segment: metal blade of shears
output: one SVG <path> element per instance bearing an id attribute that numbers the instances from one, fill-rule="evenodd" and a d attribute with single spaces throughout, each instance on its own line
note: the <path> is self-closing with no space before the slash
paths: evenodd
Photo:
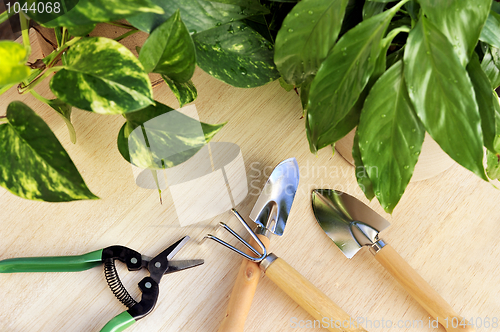
<path id="1" fill-rule="evenodd" d="M 167 271 L 164 273 L 167 274 L 177 272 L 191 268 L 204 264 L 204 260 L 202 259 L 195 259 L 193 260 L 185 260 L 173 261 L 169 261 L 169 265 Z"/>

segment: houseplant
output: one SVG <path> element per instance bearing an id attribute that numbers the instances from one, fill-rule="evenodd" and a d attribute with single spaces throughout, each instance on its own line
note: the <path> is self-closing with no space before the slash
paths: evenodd
<path id="1" fill-rule="evenodd" d="M 94 0 L 66 1 L 64 8 L 52 1 L 24 1 L 8 3 L 8 10 L 0 14 L 0 23 L 15 15 L 19 15 L 23 37 L 23 45 L 8 41 L 0 41 L 0 94 L 16 85 L 20 93 L 30 93 L 60 114 L 67 124 L 73 142 L 77 139 L 71 121 L 71 108 L 75 107 L 100 114 L 122 114 L 127 120 L 118 135 L 118 148 L 124 158 L 141 167 L 154 169 L 174 166 L 189 158 L 216 134 L 223 125 L 201 124 L 204 135 L 200 136 L 188 129 L 178 135 L 162 129 L 155 131 L 153 139 L 160 143 L 163 151 L 174 149 L 188 152 L 174 158 L 151 161 L 151 150 L 137 151 L 132 157 L 128 150 L 128 137 L 135 128 L 144 128 L 144 123 L 166 112 L 176 112 L 169 107 L 154 100 L 148 73 L 160 73 L 178 99 L 181 106 L 194 100 L 197 92 L 190 80 L 197 64 L 211 75 L 237 87 L 252 87 L 262 85 L 279 77 L 273 62 L 273 45 L 268 39 L 271 31 L 263 17 L 271 12 L 258 2 L 245 0 L 207 1 Z M 24 198 L 54 202 L 96 198 L 88 188 L 68 155 L 46 124 L 25 104 L 13 101 L 8 107 L 6 116 L 0 117 L 0 185 L 17 195 Z M 31 50 L 28 29 L 30 20 L 45 27 L 53 29 L 57 43 L 56 49 L 46 57 L 25 65 Z M 150 33 L 137 58 L 117 41 L 140 30 Z M 87 37 L 101 21 L 130 30 L 115 40 L 101 37 Z M 33 88 L 45 79 L 50 79 L 50 87 L 56 98 L 51 100 L 35 92 Z M 192 121 L 184 119 L 180 126 Z M 261 36 L 259 29 L 269 36 Z M 269 6 L 288 7 L 279 4 Z"/>
<path id="2" fill-rule="evenodd" d="M 276 39 L 275 62 L 284 80 L 300 89 L 306 117 L 306 130 L 312 152 L 334 144 L 357 126 L 353 155 L 357 166 L 365 166 L 366 173 L 356 171 L 359 184 L 369 199 L 376 197 L 387 212 L 392 212 L 404 192 L 411 177 L 420 152 L 425 132 L 429 134 L 451 158 L 483 179 L 487 180 L 483 165 L 483 146 L 487 149 L 488 175 L 492 178 L 499 178 L 500 144 L 500 108 L 497 95 L 493 91 L 499 84 L 500 20 L 498 4 L 489 0 L 471 1 L 393 1 L 389 0 L 359 1 L 337 0 L 326 1 L 305 0 L 297 4 L 286 17 Z"/>
<path id="3" fill-rule="evenodd" d="M 194 44 L 196 64 L 211 75 L 235 87 L 252 87 L 262 85 L 281 76 L 280 82 L 285 89 L 300 91 L 300 98 L 304 109 L 307 135 L 312 152 L 334 144 L 354 128 L 358 128 L 353 152 L 357 166 L 365 167 L 366 172 L 356 172 L 359 183 L 368 198 L 376 196 L 386 211 L 391 212 L 403 194 L 417 161 L 424 134 L 426 130 L 453 159 L 486 180 L 482 163 L 484 145 L 487 149 L 488 177 L 499 178 L 500 122 L 498 101 L 492 90 L 500 85 L 500 10 L 497 3 L 489 0 L 438 3 L 428 0 L 306 0 L 289 2 L 257 0 L 186 0 L 96 1 L 83 0 L 70 2 L 77 10 L 59 17 L 28 14 L 32 19 L 55 29 L 58 38 L 65 37 L 56 52 L 44 59 L 50 65 L 46 71 L 61 69 L 50 67 L 65 50 L 84 42 L 87 34 L 98 21 L 116 24 L 115 20 L 125 18 L 131 34 L 138 29 L 151 34 L 146 53 L 140 53 L 141 66 L 149 71 L 159 71 L 182 102 L 189 102 L 195 95 L 195 88 L 186 79 L 193 60 L 193 51 L 185 30 Z M 178 65 L 171 66 L 162 35 L 174 30 L 186 40 Z M 142 104 L 126 111 L 118 110 L 114 113 L 141 114 Z M 10 66 L 18 69 L 23 67 L 21 52 Z M 180 68 L 187 68 L 184 76 L 174 72 Z M 63 104 L 58 100 L 53 106 L 72 104 L 68 100 Z M 142 101 L 146 104 L 151 100 L 149 96 Z M 0 21 L 8 15 L 0 14 Z M 149 108 L 148 114 L 156 113 Z"/>

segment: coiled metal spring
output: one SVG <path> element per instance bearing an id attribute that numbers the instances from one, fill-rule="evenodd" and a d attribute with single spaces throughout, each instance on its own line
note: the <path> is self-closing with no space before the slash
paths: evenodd
<path id="1" fill-rule="evenodd" d="M 128 292 L 122 283 L 117 272 L 114 259 L 104 261 L 104 267 L 105 277 L 108 284 L 115 297 L 127 307 L 130 308 L 137 303 L 133 298 Z"/>

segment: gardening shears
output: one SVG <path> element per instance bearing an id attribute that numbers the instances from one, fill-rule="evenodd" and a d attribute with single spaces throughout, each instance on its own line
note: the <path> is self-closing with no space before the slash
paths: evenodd
<path id="1" fill-rule="evenodd" d="M 129 248 L 122 246 L 112 246 L 85 254 L 77 256 L 14 258 L 0 261 L 0 273 L 41 272 L 73 272 L 87 270 L 102 264 L 104 265 L 105 278 L 112 292 L 128 309 L 112 319 L 102 328 L 100 332 L 118 332 L 124 330 L 153 311 L 159 295 L 159 284 L 163 275 L 184 270 L 203 264 L 204 260 L 183 260 L 175 261 L 171 260 L 179 251 L 189 239 L 189 236 L 185 236 L 152 259 Z M 143 268 L 147 269 L 150 275 L 141 280 L 138 285 L 142 295 L 141 300 L 138 302 L 131 296 L 122 283 L 117 272 L 115 264 L 116 259 L 125 263 L 129 271 L 137 271 Z"/>

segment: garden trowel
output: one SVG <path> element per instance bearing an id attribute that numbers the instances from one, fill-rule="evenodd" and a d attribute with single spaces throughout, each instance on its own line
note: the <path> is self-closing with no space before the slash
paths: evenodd
<path id="1" fill-rule="evenodd" d="M 266 248 L 269 246 L 270 238 L 271 234 L 282 236 L 299 182 L 299 168 L 295 158 L 291 158 L 283 161 L 276 166 L 264 186 L 249 216 L 257 225 L 255 232 Z M 261 269 L 257 263 L 244 259 L 239 270 L 224 319 L 218 331 L 221 332 L 242 332 L 261 274 Z"/>
<path id="2" fill-rule="evenodd" d="M 314 213 L 319 224 L 326 233 L 348 258 L 352 258 L 362 247 L 367 246 L 374 255 L 376 260 L 396 279 L 411 296 L 421 304 L 423 308 L 449 332 L 466 331 L 474 331 L 473 327 L 463 318 L 456 314 L 449 304 L 388 244 L 379 238 L 379 233 L 391 224 L 388 221 L 356 198 L 340 191 L 325 189 L 317 189 L 312 191 L 312 205 Z"/>

